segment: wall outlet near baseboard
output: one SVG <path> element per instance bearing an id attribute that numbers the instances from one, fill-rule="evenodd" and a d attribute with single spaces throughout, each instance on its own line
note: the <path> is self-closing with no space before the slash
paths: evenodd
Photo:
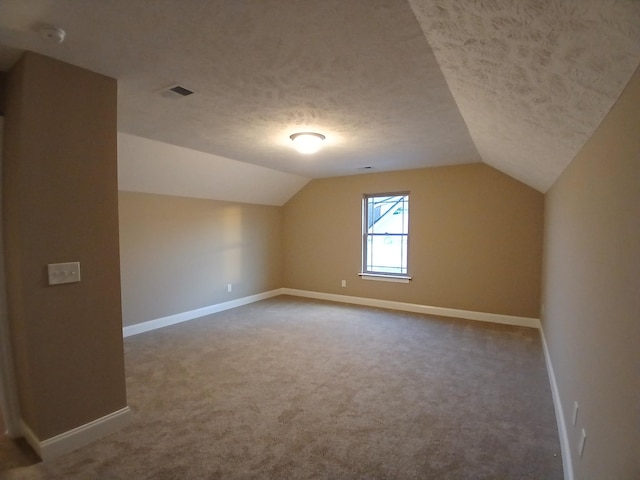
<path id="1" fill-rule="evenodd" d="M 346 285 L 346 280 L 341 280 L 341 287 L 346 287 L 347 283 Z"/>
<path id="2" fill-rule="evenodd" d="M 232 292 L 232 284 L 227 284 L 227 292 Z"/>
<path id="3" fill-rule="evenodd" d="M 580 439 L 578 445 L 578 451 L 580 458 L 581 456 L 582 458 L 586 440 L 586 432 L 584 428 L 581 431 Z"/>

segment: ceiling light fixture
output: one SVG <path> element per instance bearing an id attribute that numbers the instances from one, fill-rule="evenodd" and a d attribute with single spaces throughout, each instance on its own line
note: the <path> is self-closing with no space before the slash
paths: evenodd
<path id="1" fill-rule="evenodd" d="M 321 147 L 322 143 L 326 138 L 325 136 L 319 133 L 309 132 L 300 132 L 290 135 L 290 137 L 294 144 L 294 146 L 299 153 L 308 154 L 316 153 Z"/>

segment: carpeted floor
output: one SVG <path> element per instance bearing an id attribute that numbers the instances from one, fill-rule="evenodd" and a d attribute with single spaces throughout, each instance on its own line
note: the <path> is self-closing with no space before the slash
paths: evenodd
<path id="1" fill-rule="evenodd" d="M 130 426 L 106 438 L 53 461 L 2 472 L 7 479 L 286 479 L 562 479 L 562 465 L 552 401 L 538 332 L 532 329 L 447 319 L 281 296 L 182 324 L 125 339 L 128 397 L 135 418 Z"/>
<path id="2" fill-rule="evenodd" d="M 0 435 L 0 478 L 3 471 L 15 468 L 31 465 L 40 462 L 40 459 L 25 440 L 21 438 L 13 439 L 5 435 Z"/>

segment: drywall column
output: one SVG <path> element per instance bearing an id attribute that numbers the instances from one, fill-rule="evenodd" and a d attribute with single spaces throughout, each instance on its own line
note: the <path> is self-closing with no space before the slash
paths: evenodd
<path id="1" fill-rule="evenodd" d="M 3 215 L 9 316 L 19 401 L 25 436 L 44 457 L 70 449 L 55 443 L 58 435 L 98 419 L 111 418 L 127 412 L 126 405 L 120 288 L 117 179 L 117 83 L 113 79 L 33 53 L 27 52 L 9 73 L 6 81 L 3 175 Z M 47 264 L 80 261 L 81 282 L 48 286 Z"/>

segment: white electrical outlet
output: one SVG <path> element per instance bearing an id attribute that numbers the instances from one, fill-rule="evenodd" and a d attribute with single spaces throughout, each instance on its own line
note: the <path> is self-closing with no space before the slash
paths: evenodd
<path id="1" fill-rule="evenodd" d="M 572 425 L 575 427 L 577 424 L 578 413 L 579 409 L 579 405 L 577 401 L 574 401 L 574 406 L 572 420 Z"/>
<path id="2" fill-rule="evenodd" d="M 341 286 L 344 287 L 346 287 L 346 280 L 342 280 L 341 282 Z"/>
<path id="3" fill-rule="evenodd" d="M 60 284 L 80 282 L 81 279 L 80 274 L 80 262 L 67 262 L 65 263 L 48 264 L 48 281 L 49 285 L 56 285 Z"/>
<path id="4" fill-rule="evenodd" d="M 578 450 L 579 456 L 582 458 L 586 440 L 586 432 L 584 428 L 581 430 L 580 441 L 579 439 Z"/>
<path id="5" fill-rule="evenodd" d="M 227 284 L 227 292 L 232 292 L 232 284 Z"/>

